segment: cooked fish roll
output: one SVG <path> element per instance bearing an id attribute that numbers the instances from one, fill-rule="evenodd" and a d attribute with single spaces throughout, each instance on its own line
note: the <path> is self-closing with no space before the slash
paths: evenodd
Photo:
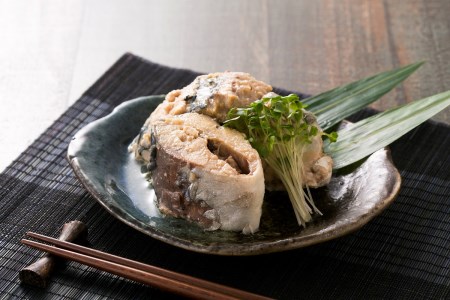
<path id="1" fill-rule="evenodd" d="M 150 172 L 157 197 L 157 203 L 159 208 L 163 213 L 177 217 L 185 218 L 199 224 L 208 230 L 215 230 L 219 229 L 249 233 L 255 232 L 259 226 L 262 205 L 264 194 L 264 177 L 261 161 L 257 152 L 251 146 L 241 133 L 232 129 L 223 127 L 208 116 L 195 113 L 186 113 L 177 116 L 168 115 L 163 119 L 151 123 L 146 131 L 142 133 L 140 139 L 147 142 L 141 144 L 141 157 Z"/>
<path id="2" fill-rule="evenodd" d="M 168 114 L 176 115 L 188 112 L 195 112 L 207 115 L 215 119 L 217 122 L 222 123 L 226 118 L 228 111 L 233 107 L 245 107 L 256 100 L 261 98 L 266 94 L 272 91 L 272 87 L 263 82 L 257 80 L 249 74 L 240 72 L 223 72 L 198 76 L 192 83 L 180 90 L 175 90 L 167 94 L 164 102 L 156 109 L 152 115 L 151 120 L 155 120 Z"/>

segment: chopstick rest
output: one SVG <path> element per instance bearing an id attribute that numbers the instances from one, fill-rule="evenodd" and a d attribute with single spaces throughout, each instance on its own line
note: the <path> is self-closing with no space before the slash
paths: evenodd
<path id="1" fill-rule="evenodd" d="M 142 283 L 153 286 L 165 291 L 192 298 L 201 299 L 269 299 L 269 298 L 241 290 L 222 285 L 168 270 L 138 262 L 97 250 L 68 242 L 59 240 L 43 235 L 31 232 L 27 232 L 27 236 L 42 241 L 52 244 L 50 245 L 30 240 L 22 239 L 22 243 L 24 244 L 58 256 L 126 278 Z"/>
<path id="2" fill-rule="evenodd" d="M 58 262 L 58 258 L 55 256 L 48 253 L 33 263 L 19 271 L 19 278 L 22 283 L 42 288 L 46 287 L 49 279 Z M 75 220 L 64 224 L 61 230 L 58 240 L 70 242 L 75 241 L 79 243 L 87 243 L 87 237 L 88 231 L 87 227 L 83 222 Z"/>

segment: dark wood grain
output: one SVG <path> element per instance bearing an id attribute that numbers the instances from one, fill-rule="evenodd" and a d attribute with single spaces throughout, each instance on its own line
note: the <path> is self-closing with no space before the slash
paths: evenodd
<path id="1" fill-rule="evenodd" d="M 271 47 L 271 58 L 283 57 L 282 61 L 271 59 L 272 84 L 293 89 L 301 89 L 314 94 L 341 84 L 355 80 L 371 74 L 410 63 L 423 60 L 427 62 L 423 67 L 400 87 L 372 106 L 382 110 L 402 103 L 420 99 L 450 89 L 450 20 L 447 16 L 450 11 L 450 1 L 362 1 L 346 0 L 344 1 L 297 1 L 285 6 L 274 6 L 271 11 L 275 10 L 279 18 L 271 18 L 271 36 L 274 40 L 274 44 L 286 45 L 286 47 Z M 438 115 L 433 119 L 446 122 L 450 121 L 449 109 Z M 290 27 L 280 25 L 287 19 L 292 21 Z M 274 66 L 279 63 L 282 67 Z"/>
<path id="2" fill-rule="evenodd" d="M 314 94 L 368 75 L 410 63 L 425 60 L 426 64 L 404 84 L 372 106 L 382 110 L 450 89 L 450 0 L 371 1 L 367 0 L 313 1 L 305 0 L 193 1 L 119 0 L 69 1 L 64 4 L 44 0 L 37 5 L 30 5 L 24 0 L 0 2 L 0 35 L 2 42 L 0 49 L 0 72 L 1 124 L 0 143 L 7 146 L 0 151 L 0 168 L 13 158 L 73 102 L 110 66 L 125 52 L 131 52 L 163 64 L 206 72 L 229 70 L 245 71 L 275 86 Z M 450 108 L 435 116 L 434 120 L 450 123 Z M 32 118 L 36 121 L 32 128 L 24 128 L 21 118 Z M 11 143 L 17 135 L 23 137 Z"/>

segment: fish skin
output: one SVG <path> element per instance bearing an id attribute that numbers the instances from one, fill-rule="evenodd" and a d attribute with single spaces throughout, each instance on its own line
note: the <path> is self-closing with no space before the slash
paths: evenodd
<path id="1" fill-rule="evenodd" d="M 252 233 L 258 230 L 262 209 L 262 204 L 265 190 L 264 185 L 264 175 L 261 161 L 258 154 L 245 139 L 242 134 L 232 129 L 223 127 L 209 117 L 195 113 L 188 113 L 169 117 L 151 125 L 151 133 L 154 138 L 156 149 L 155 163 L 156 167 L 151 173 L 159 207 L 161 211 L 172 216 L 184 218 L 198 224 L 207 230 L 218 230 L 241 231 L 245 233 Z M 210 139 L 218 141 L 225 148 L 232 150 L 231 156 L 242 155 L 235 161 L 246 161 L 249 165 L 241 170 L 237 170 L 208 149 L 208 143 Z"/>

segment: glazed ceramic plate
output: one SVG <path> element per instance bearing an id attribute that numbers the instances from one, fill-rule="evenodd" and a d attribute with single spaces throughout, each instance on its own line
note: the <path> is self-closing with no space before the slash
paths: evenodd
<path id="1" fill-rule="evenodd" d="M 148 96 L 126 102 L 119 106 L 109 115 L 88 125 L 76 134 L 69 146 L 68 159 L 76 174 L 86 188 L 104 208 L 117 218 L 132 227 L 154 238 L 185 249 L 204 253 L 226 255 L 251 255 L 281 251 L 303 247 L 339 237 L 356 230 L 371 220 L 392 202 L 399 190 L 401 181 L 399 173 L 392 163 L 388 150 L 383 149 L 373 154 L 363 161 L 348 168 L 340 174 L 335 174 L 328 186 L 314 191 L 313 197 L 323 216 L 317 216 L 305 229 L 298 225 L 286 193 L 278 192 L 266 193 L 259 232 L 249 235 L 245 235 L 239 232 L 205 231 L 196 225 L 185 220 L 161 215 L 156 206 L 154 192 L 141 173 L 141 166 L 133 160 L 127 150 L 129 144 L 139 132 L 142 124 L 159 103 L 163 100 L 164 96 Z"/>

